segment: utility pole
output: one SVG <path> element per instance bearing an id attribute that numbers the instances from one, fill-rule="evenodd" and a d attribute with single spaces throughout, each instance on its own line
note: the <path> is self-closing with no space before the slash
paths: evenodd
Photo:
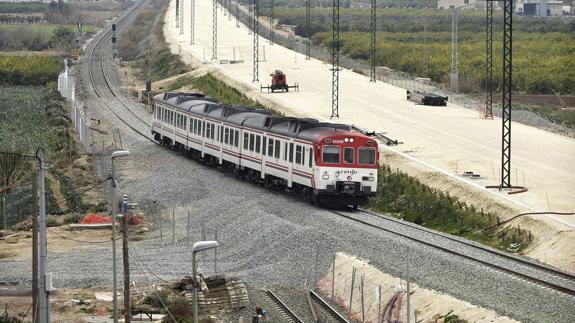
<path id="1" fill-rule="evenodd" d="M 254 0 L 253 17 L 253 74 L 253 78 L 252 82 L 259 82 L 259 0 Z"/>
<path id="2" fill-rule="evenodd" d="M 49 296 L 47 290 L 50 286 L 46 286 L 47 280 L 46 270 L 47 268 L 46 262 L 47 258 L 46 217 L 45 192 L 45 173 L 44 152 L 43 148 L 37 148 L 36 155 L 40 163 L 39 176 L 39 257 L 38 295 L 38 322 L 45 323 L 43 322 L 50 323 L 50 309 Z"/>
<path id="3" fill-rule="evenodd" d="M 493 21 L 494 23 L 493 14 L 493 1 L 486 1 L 486 81 L 486 94 L 485 113 L 484 117 L 487 119 L 493 119 L 493 114 L 492 110 L 493 102 L 493 91 L 492 87 L 493 77 Z"/>
<path id="4" fill-rule="evenodd" d="M 306 39 L 307 37 L 306 44 L 306 60 L 310 60 L 310 56 L 311 36 L 311 0 L 307 0 L 306 7 Z"/>
<path id="5" fill-rule="evenodd" d="M 333 0 L 332 13 L 332 108 L 331 115 L 330 119 L 339 118 L 339 74 L 340 66 L 339 68 L 340 34 L 340 0 Z"/>
<path id="6" fill-rule="evenodd" d="M 407 320 L 405 322 L 410 323 L 410 293 L 411 295 L 410 286 L 411 283 L 410 278 L 410 249 L 408 246 L 407 251 L 406 260 L 407 258 L 406 265 L 406 289 L 407 305 L 406 309 L 407 311 L 406 316 L 407 314 Z"/>
<path id="7" fill-rule="evenodd" d="M 124 300 L 125 322 L 130 323 L 131 321 L 131 317 L 130 290 L 130 271 L 129 260 L 128 237 L 128 196 L 124 193 L 122 204 L 123 217 L 122 221 L 123 241 L 123 263 L 124 285 Z"/>
<path id="8" fill-rule="evenodd" d="M 35 323 L 38 312 L 37 308 L 38 304 L 38 213 L 37 215 L 38 207 L 38 173 L 33 171 L 32 178 L 32 219 L 33 223 L 32 230 L 32 273 L 33 271 L 32 280 L 32 318 Z"/>
<path id="9" fill-rule="evenodd" d="M 274 0 L 270 0 L 269 16 L 270 22 L 270 32 L 269 37 L 270 45 L 273 45 L 274 37 L 274 29 L 273 31 L 274 23 Z"/>
<path id="10" fill-rule="evenodd" d="M 370 40 L 370 82 L 376 82 L 376 41 L 377 25 L 376 10 L 377 4 L 376 0 L 371 0 L 370 9 L 371 14 L 370 17 L 370 25 L 371 29 Z"/>
<path id="11" fill-rule="evenodd" d="M 453 8 L 452 11 L 452 46 L 451 69 L 451 89 L 454 93 L 459 91 L 458 82 L 458 8 Z"/>
<path id="12" fill-rule="evenodd" d="M 213 14 L 212 37 L 212 60 L 216 60 L 217 58 L 217 0 L 211 0 L 213 1 L 212 16 Z"/>
<path id="13" fill-rule="evenodd" d="M 195 3 L 196 0 L 190 0 L 191 2 L 191 14 L 190 12 L 191 18 L 190 16 L 191 22 L 191 26 L 190 24 L 191 32 L 191 40 L 190 44 L 193 45 L 195 45 Z"/>
<path id="14" fill-rule="evenodd" d="M 180 0 L 180 6 L 181 4 L 180 13 L 180 35 L 183 35 L 184 31 L 184 0 Z"/>

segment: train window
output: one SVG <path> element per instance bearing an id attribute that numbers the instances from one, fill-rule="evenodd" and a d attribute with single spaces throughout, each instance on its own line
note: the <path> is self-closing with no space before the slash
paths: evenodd
<path id="1" fill-rule="evenodd" d="M 206 137 L 206 122 L 204 121 L 201 122 L 202 126 L 202 136 Z"/>
<path id="2" fill-rule="evenodd" d="M 249 143 L 248 134 L 246 133 L 244 133 L 244 150 L 247 150 L 248 148 L 248 141 Z"/>
<path id="3" fill-rule="evenodd" d="M 250 134 L 250 137 L 249 150 L 253 152 L 254 150 L 255 139 L 254 138 L 254 134 Z"/>
<path id="4" fill-rule="evenodd" d="M 302 162 L 302 147 L 300 145 L 296 145 L 295 162 L 297 164 L 301 164 Z"/>
<path id="5" fill-rule="evenodd" d="M 323 149 L 323 154 L 322 158 L 324 163 L 339 163 L 340 157 L 340 148 L 337 146 L 324 146 Z"/>
<path id="6" fill-rule="evenodd" d="M 211 139 L 214 140 L 215 136 L 215 132 L 216 128 L 215 124 L 211 124 Z"/>
<path id="7" fill-rule="evenodd" d="M 359 149 L 358 156 L 359 163 L 362 164 L 368 165 L 375 164 L 376 160 L 375 161 L 376 155 L 375 148 L 360 147 Z"/>
<path id="8" fill-rule="evenodd" d="M 261 147 L 261 136 L 257 135 L 256 138 L 255 151 L 256 153 L 260 153 Z"/>
<path id="9" fill-rule="evenodd" d="M 211 123 L 210 125 L 210 123 L 206 123 L 206 128 L 205 135 L 206 133 L 206 138 L 210 138 Z"/>
<path id="10" fill-rule="evenodd" d="M 239 147 L 239 131 L 237 130 L 235 130 L 234 142 L 234 146 L 237 147 Z"/>
<path id="11" fill-rule="evenodd" d="M 274 156 L 277 159 L 281 158 L 280 157 L 280 151 L 281 147 L 280 142 L 279 140 L 275 140 L 275 145 L 274 149 L 275 147 Z"/>
<path id="12" fill-rule="evenodd" d="M 274 140 L 270 138 L 269 137 L 268 144 L 268 156 L 273 157 L 273 146 Z"/>
<path id="13" fill-rule="evenodd" d="M 309 148 L 309 155 L 308 162 L 309 166 L 307 167 L 312 168 L 312 164 L 313 150 L 312 148 Z"/>
<path id="14" fill-rule="evenodd" d="M 354 148 L 352 147 L 348 147 L 344 148 L 344 163 L 347 164 L 353 164 L 354 162 Z"/>
<path id="15" fill-rule="evenodd" d="M 286 142 L 284 142 L 284 158 L 283 156 L 284 161 L 287 161 L 288 145 L 287 147 L 288 143 Z"/>
<path id="16" fill-rule="evenodd" d="M 227 144 L 228 144 L 229 140 L 229 129 L 227 128 L 225 128 L 224 137 L 224 143 Z"/>
<path id="17" fill-rule="evenodd" d="M 266 156 L 267 142 L 267 137 L 263 136 L 262 151 L 262 155 Z"/>

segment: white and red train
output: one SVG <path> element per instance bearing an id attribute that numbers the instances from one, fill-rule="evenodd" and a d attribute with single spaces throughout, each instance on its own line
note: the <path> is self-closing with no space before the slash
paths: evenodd
<path id="1" fill-rule="evenodd" d="M 154 96 L 154 112 L 151 132 L 155 140 L 167 146 L 190 153 L 192 157 L 233 170 L 236 175 L 269 185 L 284 186 L 302 193 L 311 200 L 329 206 L 350 205 L 357 206 L 367 203 L 369 197 L 376 193 L 378 164 L 379 155 L 377 142 L 369 137 L 351 129 L 349 125 L 323 123 L 313 119 L 274 117 L 267 111 L 219 104 L 216 100 L 194 93 L 168 92 Z"/>

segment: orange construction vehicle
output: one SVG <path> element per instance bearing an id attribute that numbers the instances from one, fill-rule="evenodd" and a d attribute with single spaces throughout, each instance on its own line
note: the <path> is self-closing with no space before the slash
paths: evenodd
<path id="1" fill-rule="evenodd" d="M 272 78 L 272 84 L 267 86 L 261 86 L 261 91 L 263 91 L 263 89 L 267 89 L 269 94 L 270 90 L 273 93 L 278 90 L 282 92 L 289 92 L 290 87 L 297 90 L 295 91 L 299 91 L 299 86 L 296 82 L 295 85 L 291 85 L 291 86 L 287 84 L 286 76 L 283 72 L 279 70 L 275 70 L 274 73 L 270 74 Z"/>

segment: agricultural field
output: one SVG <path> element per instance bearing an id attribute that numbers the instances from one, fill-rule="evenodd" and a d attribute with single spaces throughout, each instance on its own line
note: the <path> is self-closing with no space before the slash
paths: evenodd
<path id="1" fill-rule="evenodd" d="M 101 207 L 101 199 L 98 194 L 92 194 L 90 199 L 86 200 L 83 196 L 79 196 L 76 192 L 97 182 L 97 178 L 90 171 L 90 167 L 86 156 L 81 156 L 82 148 L 77 143 L 71 128 L 71 123 L 66 101 L 57 93 L 47 87 L 33 86 L 2 86 L 0 90 L 0 101 L 3 107 L 0 111 L 0 121 L 3 125 L 0 129 L 0 162 L 8 164 L 12 153 L 33 155 L 38 147 L 44 148 L 46 159 L 50 166 L 47 173 L 47 213 L 52 214 L 62 214 L 72 212 L 82 212 L 86 210 L 96 210 Z M 31 191 L 29 170 L 35 160 L 24 159 L 24 176 L 14 185 L 2 193 L 6 199 L 7 225 L 15 224 L 29 214 Z"/>
<path id="2" fill-rule="evenodd" d="M 56 82 L 59 74 L 63 69 L 63 61 L 56 57 L 40 55 L 34 55 L 30 56 L 0 56 L 0 85 L 27 85 L 44 86 L 51 82 Z"/>
<path id="3" fill-rule="evenodd" d="M 384 66 L 416 76 L 430 77 L 435 82 L 447 84 L 451 67 L 451 12 L 429 9 L 378 8 L 378 36 L 376 62 L 379 66 Z M 530 94 L 553 94 L 553 91 L 563 94 L 575 93 L 575 18 L 567 21 L 559 19 L 539 19 L 531 17 L 514 17 L 514 90 Z M 484 89 L 485 81 L 484 63 L 485 59 L 484 11 L 461 11 L 459 21 L 459 70 L 460 88 L 466 92 L 479 92 Z M 369 59 L 369 9 L 341 9 L 341 43 L 342 53 L 353 58 L 365 61 Z M 313 16 L 311 30 L 313 44 L 331 48 L 331 8 L 312 8 Z M 280 24 L 296 25 L 296 34 L 306 37 L 305 22 L 305 10 L 301 8 L 277 8 L 274 13 Z M 495 28 L 494 53 L 495 89 L 501 85 L 502 20 L 501 13 L 497 11 Z M 427 50 L 427 69 L 424 64 L 425 47 Z"/>

